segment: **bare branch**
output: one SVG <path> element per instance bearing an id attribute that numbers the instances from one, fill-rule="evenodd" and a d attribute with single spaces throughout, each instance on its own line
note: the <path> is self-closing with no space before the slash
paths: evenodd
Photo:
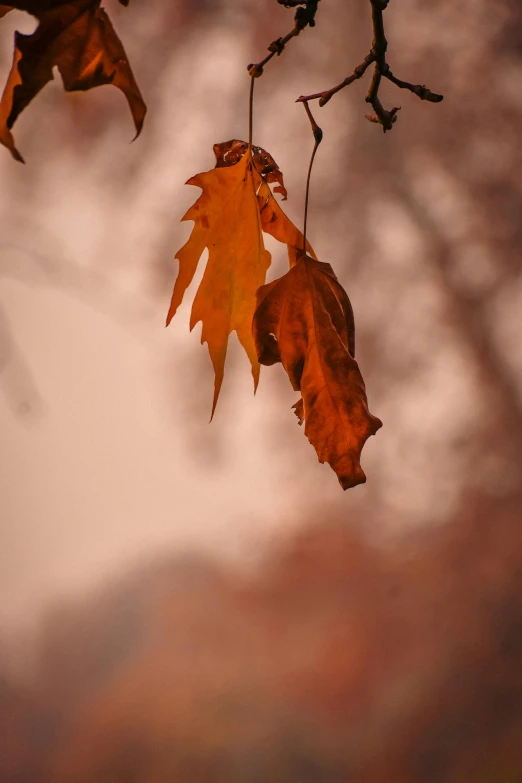
<path id="1" fill-rule="evenodd" d="M 372 11 L 373 41 L 369 54 L 365 58 L 354 70 L 351 75 L 347 77 L 337 86 L 321 92 L 305 96 L 300 96 L 297 100 L 303 102 L 318 99 L 321 107 L 325 105 L 337 92 L 363 76 L 369 66 L 373 63 L 374 67 L 372 77 L 366 98 L 366 102 L 372 105 L 374 113 L 366 116 L 369 121 L 380 124 L 385 132 L 391 129 L 397 118 L 397 113 L 401 107 L 394 107 L 390 110 L 385 109 L 379 99 L 378 93 L 382 77 L 386 78 L 400 88 L 409 90 L 421 99 L 436 103 L 443 100 L 443 96 L 432 92 L 423 85 L 415 85 L 397 78 L 392 73 L 386 61 L 387 41 L 385 35 L 383 13 L 388 4 L 388 0 L 370 0 Z"/>

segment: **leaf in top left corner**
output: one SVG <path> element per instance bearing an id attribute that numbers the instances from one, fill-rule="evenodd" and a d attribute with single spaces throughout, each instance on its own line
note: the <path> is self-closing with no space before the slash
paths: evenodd
<path id="1" fill-rule="evenodd" d="M 24 161 L 16 148 L 11 130 L 18 116 L 45 85 L 53 79 L 53 66 L 59 69 L 65 91 L 86 90 L 111 83 L 125 94 L 132 114 L 137 134 L 141 131 L 146 111 L 146 107 L 128 61 L 124 48 L 99 0 L 14 0 L 11 6 L 0 6 L 0 16 L 14 8 L 28 12 L 38 18 L 39 24 L 35 32 L 29 35 L 15 33 L 15 48 L 13 62 L 0 104 L 0 142 L 9 149 L 16 160 Z"/>

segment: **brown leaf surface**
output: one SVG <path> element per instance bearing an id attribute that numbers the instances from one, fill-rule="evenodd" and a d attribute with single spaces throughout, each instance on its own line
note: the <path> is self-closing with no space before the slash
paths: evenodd
<path id="1" fill-rule="evenodd" d="M 282 277 L 260 288 L 257 295 L 258 303 L 253 322 L 253 332 L 259 363 L 269 365 L 281 361 L 294 389 L 301 391 L 302 399 L 294 406 L 299 419 L 305 421 L 305 433 L 316 450 L 320 462 L 328 462 L 336 473 L 343 490 L 365 482 L 366 478 L 360 464 L 360 455 L 366 439 L 382 426 L 382 422 L 368 412 L 364 382 L 355 359 L 354 328 L 353 312 L 347 294 L 337 280 L 330 266 L 307 257 L 301 259 Z"/>
<path id="2" fill-rule="evenodd" d="M 13 63 L 0 104 L 0 142 L 6 146 L 17 160 L 23 160 L 15 145 L 11 130 L 18 116 L 43 87 L 53 79 L 52 68 L 58 66 L 65 91 L 86 90 L 111 83 L 125 94 L 134 120 L 137 136 L 141 130 L 146 112 L 146 107 L 130 67 L 123 47 L 105 11 L 100 8 L 100 0 L 24 0 L 19 0 L 11 6 L 27 11 L 36 17 L 40 23 L 35 32 L 30 35 L 15 33 L 15 47 Z M 10 7 L 0 5 L 0 11 Z"/>
<path id="3" fill-rule="evenodd" d="M 213 416 L 222 383 L 229 336 L 235 329 L 239 340 L 250 360 L 256 389 L 260 370 L 252 334 L 252 320 L 256 305 L 256 290 L 265 282 L 266 272 L 271 262 L 271 255 L 264 247 L 262 231 L 269 233 L 282 242 L 289 245 L 289 255 L 294 257 L 303 237 L 277 204 L 267 184 L 260 173 L 246 143 L 236 140 L 214 145 L 217 162 L 215 168 L 191 178 L 187 183 L 202 187 L 202 194 L 181 220 L 194 220 L 195 225 L 187 243 L 175 254 L 180 265 L 167 318 L 168 326 L 182 301 L 186 290 L 192 281 L 200 258 L 205 248 L 209 251 L 207 265 L 193 304 L 190 322 L 190 330 L 201 320 L 202 324 L 201 342 L 207 342 L 215 373 L 215 386 L 212 412 Z"/>

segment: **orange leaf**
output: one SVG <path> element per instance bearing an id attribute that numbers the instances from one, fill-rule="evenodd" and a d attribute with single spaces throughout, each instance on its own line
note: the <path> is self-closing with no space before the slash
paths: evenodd
<path id="1" fill-rule="evenodd" d="M 365 482 L 366 478 L 359 461 L 364 442 L 382 426 L 382 422 L 368 412 L 364 382 L 354 357 L 354 325 L 352 308 L 346 293 L 337 280 L 330 266 L 307 257 L 302 258 L 282 277 L 260 288 L 257 295 L 257 307 L 253 322 L 253 331 L 258 358 L 261 364 L 270 365 L 281 361 L 294 389 L 302 391 L 302 399 L 294 406 L 298 418 L 305 421 L 305 433 L 316 450 L 320 462 L 328 462 L 336 473 L 343 490 Z"/>
<path id="2" fill-rule="evenodd" d="M 282 242 L 299 245 L 304 238 L 278 206 L 256 163 L 245 142 L 234 140 L 214 145 L 217 163 L 215 168 L 191 178 L 187 183 L 202 187 L 202 194 L 182 219 L 193 220 L 195 224 L 189 240 L 178 252 L 179 270 L 167 318 L 167 326 L 175 314 L 194 275 L 203 250 L 208 247 L 209 255 L 207 265 L 193 304 L 190 322 L 190 330 L 201 320 L 202 324 L 201 342 L 207 342 L 215 373 L 215 386 L 212 412 L 213 416 L 222 383 L 229 336 L 234 329 L 250 360 L 256 389 L 259 377 L 259 365 L 252 335 L 252 320 L 256 304 L 256 290 L 265 282 L 266 272 L 271 262 L 271 255 L 264 247 L 262 229 L 272 234 Z M 260 148 L 255 148 L 261 153 L 268 155 Z"/>
<path id="3" fill-rule="evenodd" d="M 35 16 L 41 23 L 32 35 L 15 34 L 15 49 L 13 63 L 0 104 L 0 142 L 6 146 L 17 160 L 23 160 L 15 145 L 11 130 L 20 113 L 46 84 L 53 79 L 52 67 L 58 66 L 65 91 L 87 90 L 97 86 L 112 84 L 120 89 L 127 98 L 135 124 L 137 136 L 141 130 L 146 112 L 146 108 L 128 62 L 124 49 L 105 11 L 100 8 L 100 0 L 65 0 L 52 2 L 48 0 L 15 0 L 12 6 L 27 11 Z"/>
<path id="4" fill-rule="evenodd" d="M 210 251 L 204 275 L 193 304 L 190 322 L 190 330 L 202 320 L 201 342 L 207 342 L 215 373 L 215 387 L 212 411 L 213 416 L 223 378 L 229 333 L 235 331 L 251 362 L 255 388 L 259 377 L 259 367 L 251 333 L 251 326 L 257 288 L 264 283 L 271 256 L 264 248 L 253 180 L 252 157 L 245 155 L 236 165 L 214 169 L 191 178 L 187 183 L 200 186 L 203 192 L 197 201 L 184 216 L 183 220 L 194 220 L 195 226 L 188 241 L 177 254 L 180 266 L 167 319 L 167 325 L 174 315 L 196 270 L 199 259 L 205 247 Z"/>

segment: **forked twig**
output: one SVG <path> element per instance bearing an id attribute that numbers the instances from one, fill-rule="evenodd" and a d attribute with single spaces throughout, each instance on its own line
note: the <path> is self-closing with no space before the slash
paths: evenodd
<path id="1" fill-rule="evenodd" d="M 323 106 L 339 91 L 363 76 L 369 66 L 373 63 L 374 67 L 372 77 L 366 98 L 366 102 L 371 104 L 375 114 L 365 116 L 369 121 L 381 124 L 384 132 L 391 130 L 400 107 L 393 107 L 390 111 L 383 107 L 378 94 L 382 77 L 386 78 L 400 88 L 409 90 L 421 99 L 436 103 L 443 100 L 443 96 L 432 92 L 425 85 L 414 85 L 395 77 L 386 61 L 387 40 L 385 36 L 383 14 L 390 0 L 370 0 L 372 11 L 373 41 L 369 54 L 365 58 L 354 70 L 351 74 L 335 87 L 325 91 L 305 96 L 300 96 L 297 100 L 303 102 L 319 99 L 319 106 Z"/>

